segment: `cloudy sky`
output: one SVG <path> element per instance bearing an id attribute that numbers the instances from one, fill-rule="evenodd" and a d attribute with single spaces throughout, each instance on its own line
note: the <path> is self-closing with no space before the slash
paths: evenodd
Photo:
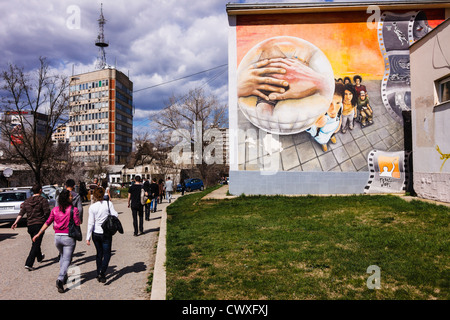
<path id="1" fill-rule="evenodd" d="M 59 72 L 71 75 L 73 70 L 77 74 L 95 70 L 98 49 L 94 44 L 98 31 L 98 19 L 102 2 L 104 15 L 107 20 L 105 27 L 105 37 L 110 45 L 106 50 L 107 62 L 130 76 L 134 84 L 134 100 L 136 111 L 134 119 L 135 130 L 143 130 L 149 123 L 149 118 L 156 111 L 163 108 L 171 95 L 182 96 L 191 89 L 201 87 L 217 96 L 222 103 L 227 104 L 227 61 L 228 21 L 226 11 L 226 3 L 231 2 L 251 3 L 278 2 L 306 2 L 302 0 L 292 1 L 169 0 L 39 0 L 17 0 L 11 1 L 1 0 L 0 5 L 0 70 L 10 63 L 22 66 L 27 70 L 33 70 L 38 63 L 39 56 L 46 56 L 53 67 Z M 177 81 L 171 81 L 180 78 L 185 79 Z"/>

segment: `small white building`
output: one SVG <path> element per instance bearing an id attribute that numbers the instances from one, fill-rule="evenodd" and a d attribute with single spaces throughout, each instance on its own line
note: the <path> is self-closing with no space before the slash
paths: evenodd
<path id="1" fill-rule="evenodd" d="M 419 197 L 446 202 L 450 202 L 450 143 L 450 40 L 450 19 L 447 19 L 425 36 L 410 46 L 412 121 L 413 155 L 413 171 L 414 190 Z"/>
<path id="2" fill-rule="evenodd" d="M 109 165 L 108 167 L 107 165 L 108 173 L 108 182 L 110 186 L 119 186 L 122 182 L 122 170 L 124 167 L 124 165 Z"/>

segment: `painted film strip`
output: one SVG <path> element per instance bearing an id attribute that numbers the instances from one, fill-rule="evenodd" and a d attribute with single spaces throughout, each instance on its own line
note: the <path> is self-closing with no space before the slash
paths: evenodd
<path id="1" fill-rule="evenodd" d="M 399 193 L 405 191 L 407 183 L 410 177 L 409 172 L 410 168 L 409 161 L 410 153 L 405 153 L 404 151 L 392 152 L 373 150 L 368 154 L 369 179 L 364 189 L 364 194 L 375 193 Z"/>
<path id="2" fill-rule="evenodd" d="M 375 154 L 377 150 L 372 150 L 368 155 L 368 162 L 369 174 L 369 178 L 364 190 L 365 195 L 366 194 L 369 193 L 370 187 L 372 184 L 375 177 L 374 160 Z"/>
<path id="3" fill-rule="evenodd" d="M 384 12 L 381 16 L 377 29 L 380 50 L 383 57 L 385 69 L 381 86 L 381 94 L 384 105 L 391 116 L 399 123 L 403 123 L 402 111 L 411 109 L 410 69 L 409 46 L 415 41 L 428 33 L 431 29 L 428 25 L 425 13 L 422 11 L 415 11 L 402 14 L 398 14 L 389 12 Z"/>

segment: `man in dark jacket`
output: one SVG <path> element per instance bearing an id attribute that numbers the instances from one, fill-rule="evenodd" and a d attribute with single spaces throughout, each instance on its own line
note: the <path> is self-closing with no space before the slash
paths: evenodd
<path id="1" fill-rule="evenodd" d="M 138 236 L 138 230 L 139 234 L 143 234 L 143 214 L 144 216 L 143 206 L 141 202 L 141 192 L 142 188 L 141 179 L 140 175 L 135 177 L 135 182 L 128 190 L 128 207 L 131 207 L 132 213 L 134 232 L 134 236 Z M 137 223 L 139 218 L 139 224 Z"/>
<path id="2" fill-rule="evenodd" d="M 157 208 L 158 197 L 159 193 L 159 186 L 158 186 L 156 178 L 154 178 L 153 177 L 152 182 L 150 185 L 151 201 L 150 209 L 154 211 L 152 212 L 156 212 Z"/>
<path id="3" fill-rule="evenodd" d="M 13 231 L 16 228 L 19 221 L 26 213 L 27 217 L 27 221 L 28 233 L 30 234 L 31 240 L 37 234 L 50 215 L 50 210 L 48 200 L 41 195 L 42 191 L 41 185 L 36 185 L 32 187 L 33 195 L 24 201 L 18 216 L 12 226 Z M 43 235 L 32 242 L 32 246 L 26 261 L 25 266 L 29 271 L 33 271 L 33 265 L 36 258 L 38 262 L 43 262 L 44 256 L 41 251 L 41 246 Z"/>
<path id="4" fill-rule="evenodd" d="M 80 195 L 74 191 L 75 189 L 75 181 L 72 179 L 68 179 L 65 184 L 65 188 L 71 192 L 72 196 L 72 205 L 76 208 L 78 209 L 79 214 L 81 223 L 83 223 L 83 208 L 82 199 Z M 55 207 L 58 206 L 58 199 L 56 199 L 56 202 Z"/>
<path id="5" fill-rule="evenodd" d="M 144 182 L 142 188 L 144 189 L 145 193 L 145 195 L 149 198 L 147 199 L 151 199 L 150 183 L 147 178 L 144 178 Z M 143 204 L 145 211 L 145 220 L 148 221 L 150 220 L 150 203 L 146 203 L 144 204 Z"/>

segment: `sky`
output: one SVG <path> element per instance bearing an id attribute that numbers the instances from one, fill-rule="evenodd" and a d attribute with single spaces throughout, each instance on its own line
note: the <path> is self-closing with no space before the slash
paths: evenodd
<path id="1" fill-rule="evenodd" d="M 134 132 L 145 132 L 150 123 L 150 118 L 157 116 L 157 111 L 165 107 L 171 96 L 180 97 L 188 93 L 190 89 L 201 87 L 208 93 L 214 94 L 223 105 L 228 103 L 228 22 L 226 10 L 226 3 L 307 2 L 303 0 L 288 1 L 170 0 L 39 0 L 16 0 L 12 1 L 0 0 L 0 71 L 10 63 L 20 66 L 29 71 L 34 70 L 38 65 L 40 56 L 46 57 L 54 71 L 69 76 L 95 70 L 95 64 L 98 54 L 98 49 L 94 44 L 98 34 L 98 25 L 101 3 L 103 3 L 103 14 L 107 21 L 105 27 L 105 38 L 109 43 L 106 53 L 106 62 L 129 76 L 134 85 Z"/>

